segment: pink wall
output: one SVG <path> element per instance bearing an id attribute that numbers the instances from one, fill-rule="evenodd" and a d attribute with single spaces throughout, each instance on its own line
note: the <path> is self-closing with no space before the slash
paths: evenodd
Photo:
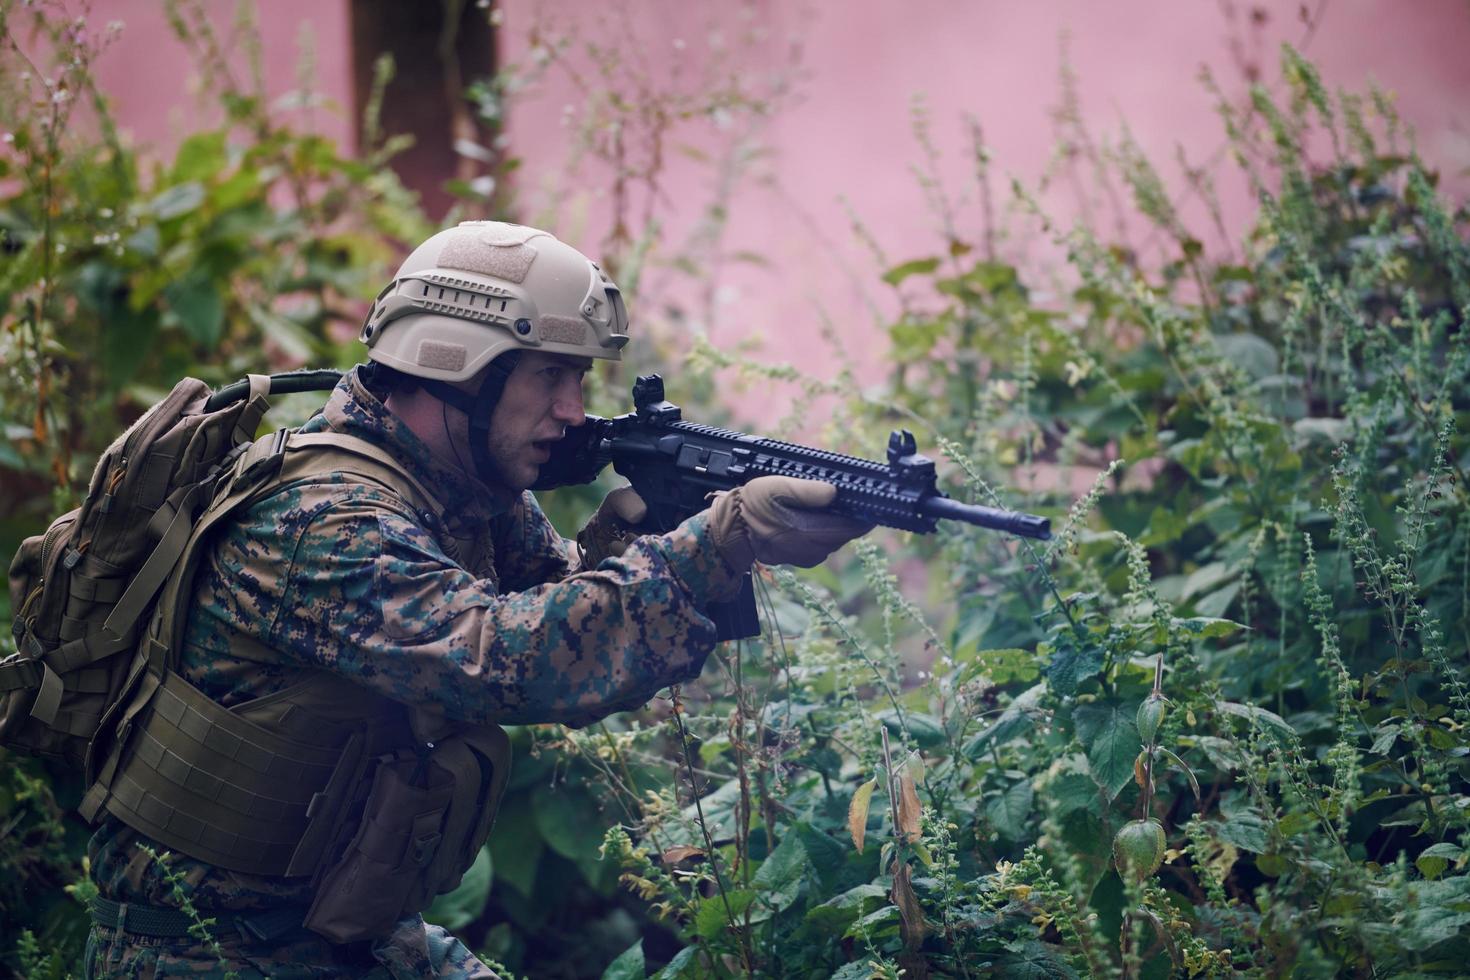
<path id="1" fill-rule="evenodd" d="M 627 90 L 694 91 L 710 81 L 748 93 L 761 91 L 774 75 L 794 78 L 795 98 L 747 135 L 770 152 L 748 167 L 732 200 L 722 253 L 759 255 L 766 265 L 730 260 L 696 278 L 670 269 L 665 260 L 685 247 L 720 184 L 717 168 L 684 152 L 686 146 L 717 157 L 749 118 L 699 116 L 671 128 L 651 210 L 663 228 L 633 314 L 659 330 L 665 303 L 676 300 L 692 311 L 695 322 L 662 330 L 703 330 L 720 345 L 763 337 L 769 359 L 788 359 L 821 376 L 836 370 L 818 334 L 825 315 L 863 351 L 869 377 L 882 359 L 873 325 L 897 306 L 875 277 L 879 267 L 851 231 L 842 198 L 877 235 L 893 262 L 934 253 L 944 241 L 908 167 L 922 159 L 909 122 L 911 99 L 926 98 L 944 177 L 964 204 L 959 234 L 974 243 L 982 234 L 962 113 L 973 113 L 984 129 L 1001 198 L 1012 175 L 1033 186 L 1047 165 L 1055 144 L 1050 112 L 1059 103 L 1059 38 L 1067 34 L 1085 117 L 1096 136 L 1111 141 L 1124 122 L 1176 187 L 1175 145 L 1195 164 L 1217 158 L 1223 141 L 1211 99 L 1195 79 L 1206 64 L 1237 100 L 1246 90 L 1231 47 L 1260 64 L 1266 83 L 1277 84 L 1277 47 L 1283 40 L 1301 45 L 1331 84 L 1361 91 L 1370 78 L 1394 92 L 1426 158 L 1463 194 L 1470 163 L 1470 9 L 1462 0 L 1320 0 L 1315 27 L 1303 25 L 1297 0 L 1262 3 L 1263 22 L 1227 4 L 1060 0 L 1048 3 L 852 0 L 798 4 L 766 0 L 705 4 L 658 0 L 503 0 L 502 56 L 526 69 L 537 64 L 532 39 L 567 33 L 617 53 L 610 70 Z M 589 252 L 597 253 L 607 233 L 611 202 L 609 170 L 580 152 L 573 133 L 588 117 L 585 90 L 555 61 L 519 92 L 508 117 L 512 150 L 525 161 L 517 180 L 527 220 L 544 221 Z M 164 148 L 193 123 L 191 68 L 151 0 L 96 0 L 94 18 L 124 20 L 128 29 L 99 68 L 122 118 L 139 139 Z M 258 0 L 273 93 L 294 88 L 300 31 L 313 32 L 321 90 L 339 105 L 316 113 L 319 127 L 342 140 L 352 129 L 342 109 L 349 90 L 346 0 Z M 1217 167 L 1232 226 L 1249 219 L 1249 196 L 1228 165 Z M 1078 215 L 1077 194 L 1059 185 L 1044 200 L 1065 225 Z M 1033 236 L 1006 242 L 1007 251 L 1040 263 L 1056 253 Z M 1196 206 L 1184 212 L 1208 248 L 1214 244 Z M 574 53 L 567 61 L 596 89 L 597 71 Z M 764 421 L 780 412 L 751 400 L 749 413 Z"/>
<path id="2" fill-rule="evenodd" d="M 1124 123 L 1168 179 L 1177 181 L 1176 144 L 1194 164 L 1217 158 L 1224 141 L 1212 99 L 1196 79 L 1206 64 L 1237 101 L 1248 89 L 1231 53 L 1232 33 L 1245 60 L 1258 60 L 1266 83 L 1278 83 L 1278 46 L 1285 40 L 1302 47 L 1331 85 L 1362 91 L 1371 78 L 1395 92 L 1425 156 L 1463 193 L 1470 154 L 1470 13 L 1463 1 L 1321 3 L 1315 29 L 1301 23 L 1298 2 L 1264 3 L 1265 21 L 1253 25 L 1247 9 L 1232 15 L 1224 4 L 1068 0 L 1046 3 L 869 0 L 813 4 L 805 17 L 778 3 L 754 4 L 772 33 L 745 68 L 757 75 L 780 62 L 787 40 L 800 45 L 804 76 L 795 105 L 777 115 L 763 135 L 775 156 L 735 198 L 726 250 L 760 252 L 771 267 L 733 266 L 723 275 L 725 303 L 704 326 L 716 342 L 729 345 L 754 333 L 766 339 L 768 357 L 791 360 L 821 376 L 836 372 L 816 326 L 824 315 L 852 334 L 871 371 L 880 357 L 871 323 L 896 311 L 894 299 L 877 281 L 878 265 L 851 231 L 842 197 L 876 234 L 893 262 L 937 253 L 945 241 L 910 167 L 923 159 L 909 123 L 911 99 L 925 97 L 950 193 L 969 197 L 958 233 L 973 244 L 982 236 L 963 113 L 977 116 L 989 145 L 1002 204 L 1011 175 L 1033 186 L 1047 166 L 1056 143 L 1050 114 L 1060 101 L 1061 38 L 1066 34 L 1087 124 L 1100 139 L 1114 139 Z M 607 208 L 605 168 L 569 163 L 566 130 L 550 124 L 582 101 L 575 87 L 553 69 L 543 84 L 523 94 L 510 117 L 512 145 L 547 182 L 529 197 L 566 225 L 584 209 L 591 217 L 581 243 L 595 248 Z M 649 61 L 718 59 L 686 10 L 675 3 L 637 3 L 633 30 Z M 710 168 L 673 154 L 657 208 L 675 244 L 711 195 Z M 526 31 L 544 11 L 532 0 L 510 0 L 503 42 L 510 61 L 527 60 Z M 1245 183 L 1226 165 L 1217 167 L 1229 225 L 1242 225 L 1253 211 Z M 600 1 L 559 4 L 590 33 L 621 31 Z M 1042 199 L 1065 226 L 1079 214 L 1073 189 L 1059 185 Z M 706 148 L 720 142 L 713 126 L 686 125 L 681 138 Z M 1193 230 L 1211 247 L 1215 240 L 1197 204 L 1183 208 Z M 1005 248 L 1044 262 L 1055 250 L 1015 240 Z M 780 413 L 769 406 L 750 405 L 762 417 Z"/>
<path id="3" fill-rule="evenodd" d="M 115 20 L 125 25 L 118 39 L 95 65 L 99 80 L 123 126 L 137 142 L 169 155 L 181 137 L 199 126 L 218 119 L 218 108 L 198 96 L 203 83 L 188 51 L 177 41 L 163 14 L 162 0 L 93 0 L 90 20 L 99 27 Z M 347 0 L 253 0 L 258 12 L 264 71 L 269 95 L 273 101 L 297 89 L 304 43 L 315 61 L 316 90 L 326 101 L 316 108 L 293 111 L 317 130 L 345 146 L 354 146 L 354 126 L 351 119 L 351 59 Z M 222 40 L 228 42 L 235 3 L 224 0 L 207 0 Z M 235 51 L 239 80 L 248 81 L 245 60 Z"/>

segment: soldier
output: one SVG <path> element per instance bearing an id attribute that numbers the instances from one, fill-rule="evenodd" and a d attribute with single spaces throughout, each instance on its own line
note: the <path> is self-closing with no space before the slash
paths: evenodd
<path id="1" fill-rule="evenodd" d="M 611 493 L 572 546 L 555 532 L 528 490 L 566 428 L 583 423 L 582 378 L 596 359 L 618 360 L 629 335 L 618 288 L 587 258 L 543 231 L 495 222 L 466 222 L 417 247 L 374 303 L 362 332 L 371 362 L 347 373 L 321 412 L 290 438 L 281 471 L 264 493 L 231 515 L 174 602 L 184 620 L 177 671 L 133 720 L 110 777 L 106 816 L 90 845 L 90 872 L 99 889 L 85 965 L 89 976 L 492 977 L 462 944 L 418 915 L 435 893 L 453 885 L 485 840 L 509 763 L 501 723 L 587 723 L 644 702 L 661 688 L 697 677 L 716 639 L 704 604 L 731 597 L 752 561 L 813 565 L 868 527 L 821 511 L 834 494 L 829 485 L 769 476 L 752 481 L 664 535 L 632 535 L 646 508 L 629 488 Z M 213 920 L 202 937 L 195 919 Z"/>

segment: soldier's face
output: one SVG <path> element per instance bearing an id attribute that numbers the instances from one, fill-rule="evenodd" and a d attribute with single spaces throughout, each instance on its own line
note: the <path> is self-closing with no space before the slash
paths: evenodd
<path id="1" fill-rule="evenodd" d="M 518 492 L 528 488 L 536 481 L 541 466 L 549 460 L 552 444 L 564 436 L 566 428 L 585 423 L 582 386 L 584 376 L 591 366 L 591 359 L 525 350 L 511 374 L 490 421 L 490 455 L 510 489 Z"/>

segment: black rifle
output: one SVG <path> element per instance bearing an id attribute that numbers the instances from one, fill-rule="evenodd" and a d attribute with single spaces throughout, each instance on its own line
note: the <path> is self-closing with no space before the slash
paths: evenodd
<path id="1" fill-rule="evenodd" d="M 709 493 L 734 488 L 760 476 L 780 475 L 825 481 L 839 488 L 830 511 L 870 523 L 924 533 L 934 532 L 939 519 L 951 519 L 1041 540 L 1050 539 L 1049 519 L 1040 516 L 962 503 L 937 490 L 934 461 L 918 453 L 914 436 L 908 431 L 894 431 L 889 440 L 887 464 L 682 420 L 680 408 L 665 400 L 663 381 L 657 374 L 638 378 L 632 389 L 635 411 L 611 419 L 588 415 L 586 424 L 568 430 L 565 438 L 556 443 L 533 488 L 539 490 L 591 482 L 610 462 L 648 506 L 648 516 L 639 530 L 662 533 L 709 506 Z M 740 595 L 730 602 L 712 603 L 706 610 L 716 625 L 720 640 L 759 635 L 753 584 L 747 572 Z"/>

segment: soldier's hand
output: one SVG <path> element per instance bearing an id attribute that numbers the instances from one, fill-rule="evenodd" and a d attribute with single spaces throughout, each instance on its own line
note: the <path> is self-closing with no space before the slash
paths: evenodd
<path id="1" fill-rule="evenodd" d="M 837 487 L 824 482 L 766 475 L 717 497 L 711 508 L 709 527 L 715 544 L 732 568 L 743 569 L 755 560 L 770 564 L 788 564 L 813 568 L 848 541 L 867 533 L 873 525 L 824 511 L 836 497 Z"/>
<path id="2" fill-rule="evenodd" d="M 585 526 L 579 531 L 576 540 L 582 554 L 584 568 L 595 568 L 604 558 L 621 556 L 629 544 L 639 533 L 635 528 L 647 517 L 647 505 L 630 486 L 611 491 Z"/>

